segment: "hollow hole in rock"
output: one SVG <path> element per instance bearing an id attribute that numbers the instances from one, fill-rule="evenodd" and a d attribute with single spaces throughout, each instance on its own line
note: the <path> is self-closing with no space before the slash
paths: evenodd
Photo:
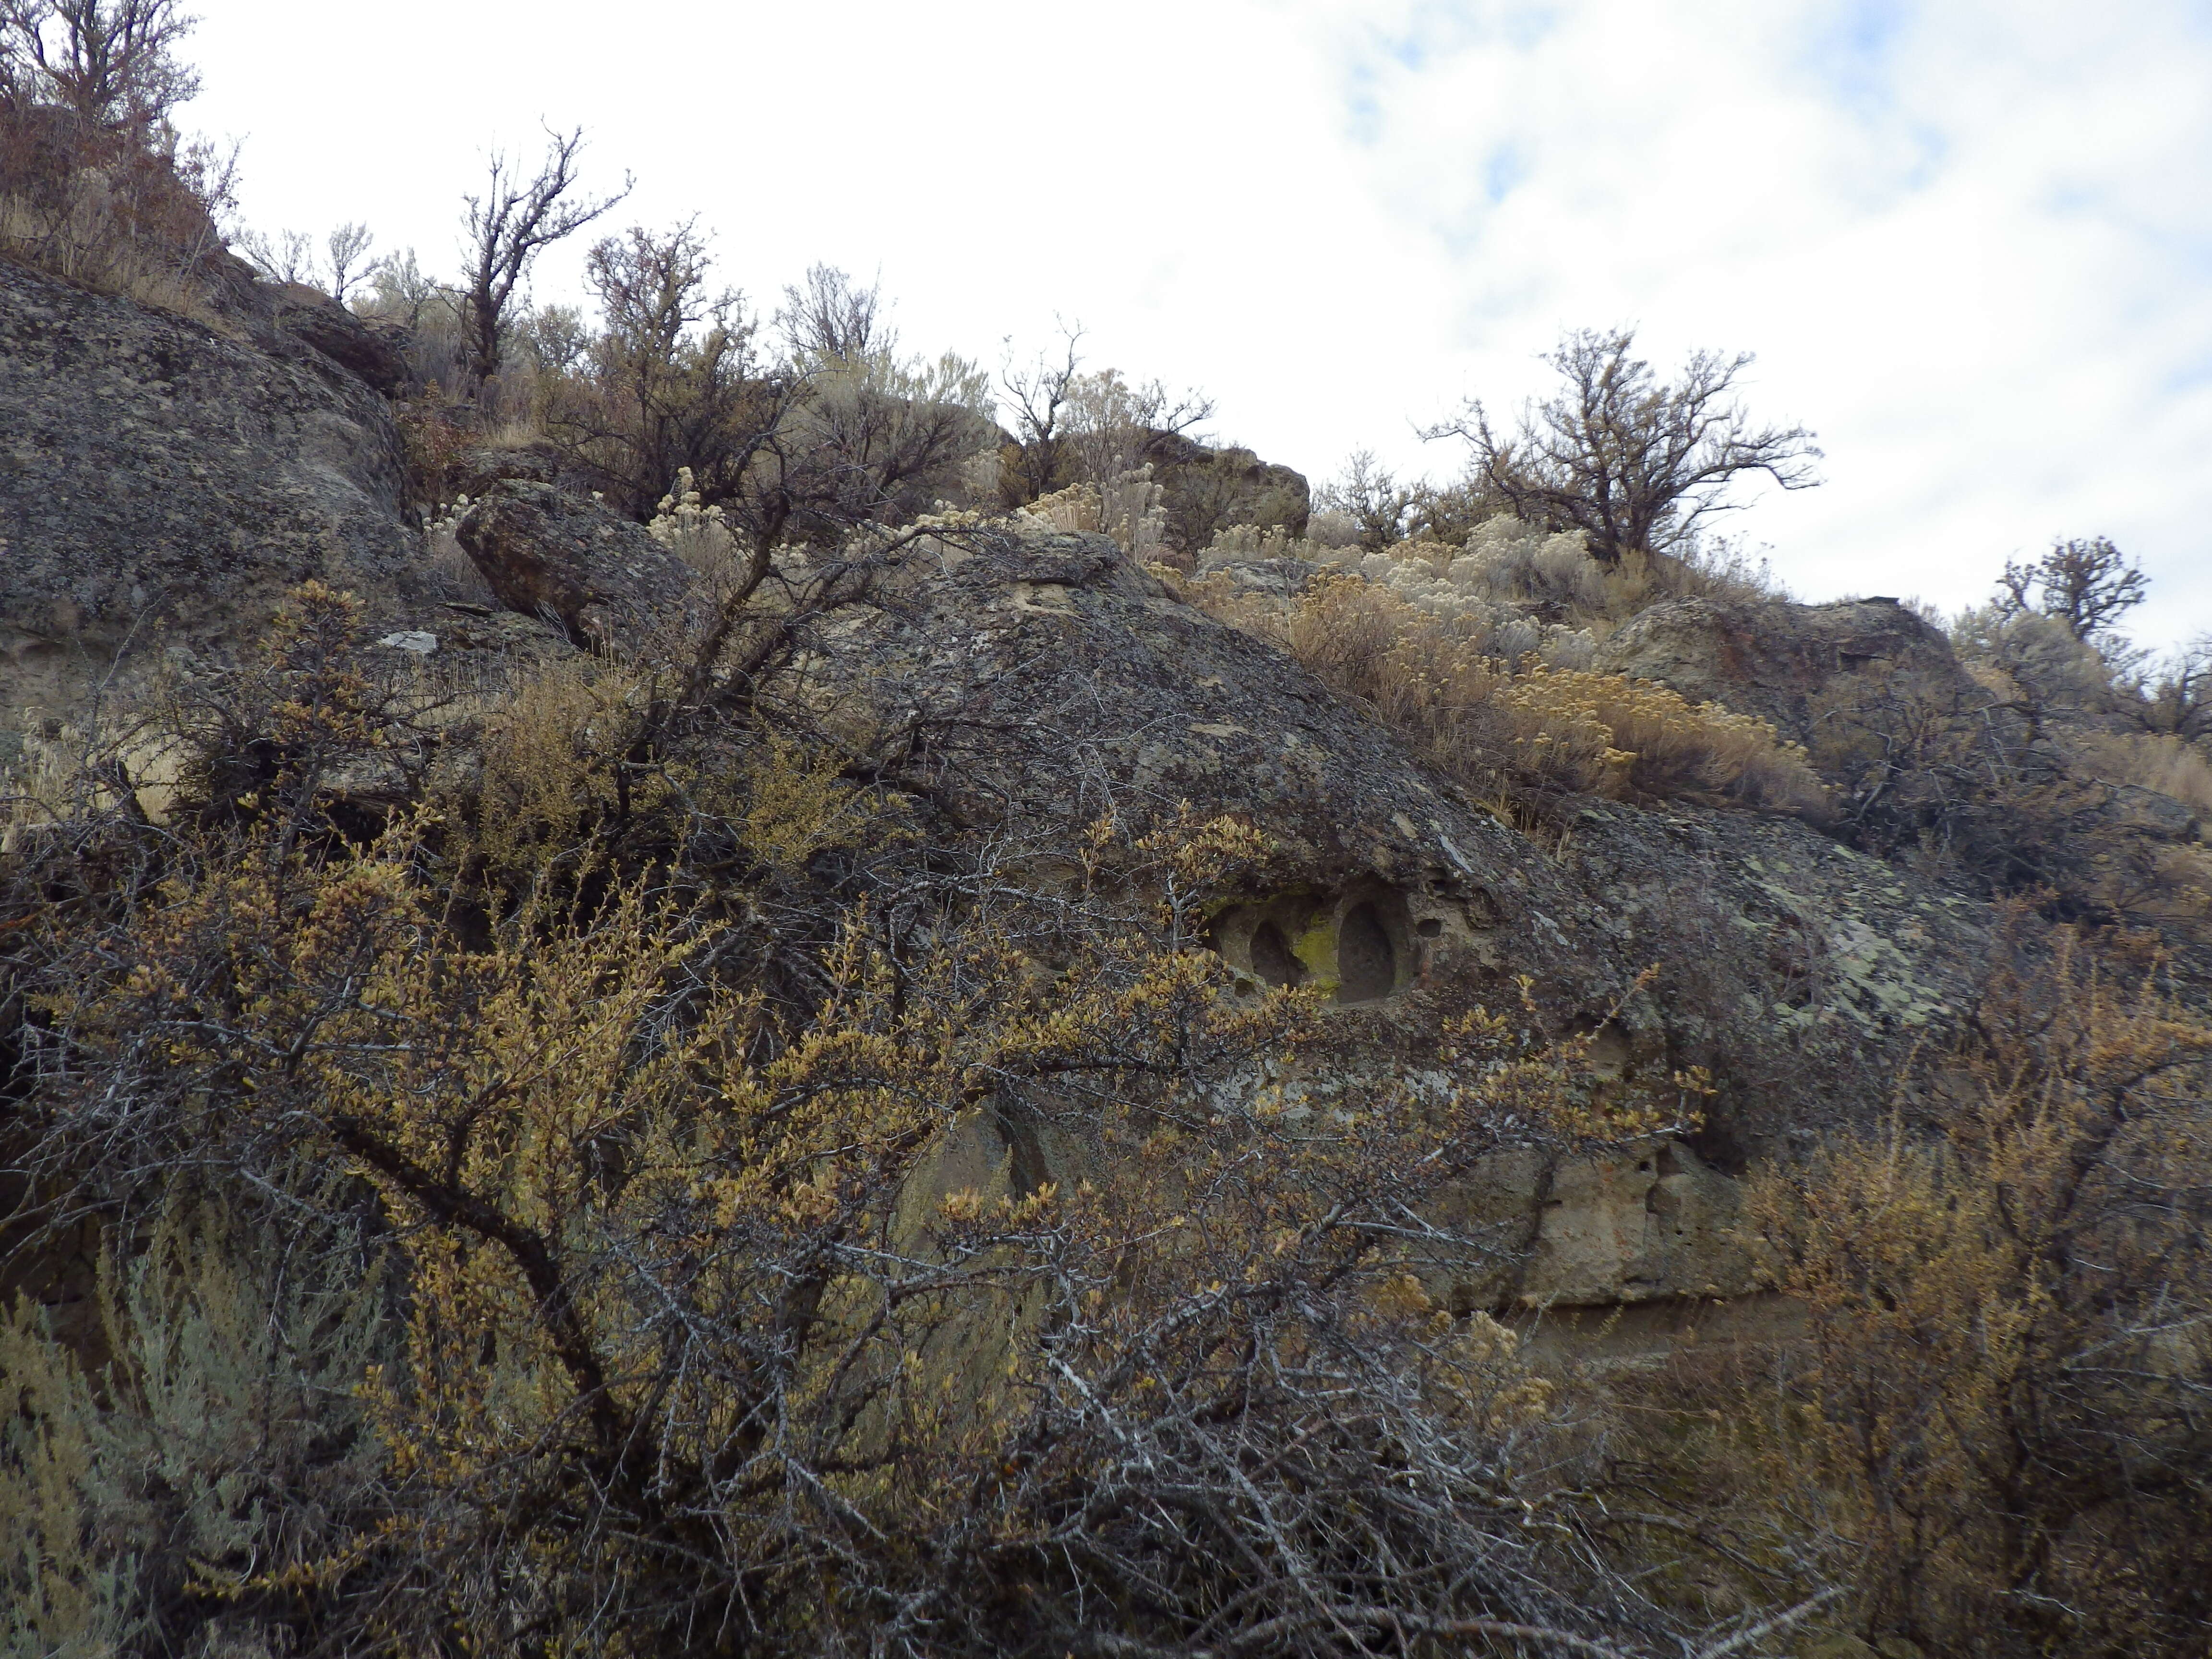
<path id="1" fill-rule="evenodd" d="M 1281 931 L 1273 921 L 1263 921 L 1254 931 L 1249 940 L 1249 957 L 1253 972 L 1269 985 L 1277 988 L 1296 986 L 1306 978 L 1305 969 L 1290 948 Z"/>
<path id="2" fill-rule="evenodd" d="M 1363 902 L 1348 911 L 1340 921 L 1337 945 L 1339 979 L 1338 1001 L 1345 1003 L 1374 1000 L 1388 995 L 1396 988 L 1396 951 L 1373 903 Z"/>
<path id="3" fill-rule="evenodd" d="M 1440 936 L 1443 931 L 1443 923 L 1439 919 L 1429 918 L 1419 921 L 1417 926 L 1417 931 L 1422 937 L 1433 939 Z"/>

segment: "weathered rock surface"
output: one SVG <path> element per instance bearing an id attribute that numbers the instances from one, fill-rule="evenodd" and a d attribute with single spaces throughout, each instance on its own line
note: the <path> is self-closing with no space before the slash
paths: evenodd
<path id="1" fill-rule="evenodd" d="M 1855 698 L 1859 687 L 1875 678 L 1972 694 L 1972 684 L 1941 631 L 1893 599 L 1873 599 L 1810 605 L 1777 601 L 1732 605 L 1704 599 L 1685 599 L 1658 605 L 1639 614 L 1600 644 L 1594 665 L 1602 671 L 1661 683 L 1693 702 L 1713 702 L 1771 721 L 1784 736 L 1803 744 L 1812 741 L 1824 702 Z"/>
<path id="2" fill-rule="evenodd" d="M 257 282 L 234 301 L 234 316 L 246 322 L 257 344 L 268 351 L 297 359 L 301 354 L 287 347 L 296 343 L 337 365 L 386 398 L 396 393 L 407 375 L 406 363 L 397 337 L 365 322 L 326 294 L 304 284 Z"/>
<path id="3" fill-rule="evenodd" d="M 825 718 L 844 724 L 953 823 L 1027 849 L 1039 881 L 1092 820 L 1234 813 L 1266 830 L 1280 850 L 1270 875 L 1214 915 L 1211 941 L 1248 988 L 1307 981 L 1328 992 L 1354 1065 L 1327 1085 L 1350 1091 L 1425 1066 L 1442 1015 L 1516 1000 L 1522 975 L 1559 1029 L 1589 1032 L 1609 1073 L 1627 1080 L 1704 1066 L 1717 1089 L 1699 1132 L 1587 1167 L 1504 1168 L 1468 1201 L 1519 1247 L 1521 1266 L 1505 1278 L 1453 1287 L 1459 1299 L 1593 1305 L 1741 1291 L 1751 1269 L 1729 1233 L 1738 1168 L 1881 1107 L 1906 1051 L 1944 1027 L 1970 997 L 1984 912 L 1784 818 L 1590 804 L 1559 846 L 1540 845 L 1417 761 L 1389 732 L 1267 644 L 1182 603 L 1103 537 L 995 529 L 930 545 L 874 607 L 837 613 L 811 637 L 805 678 Z M 311 575 L 362 592 L 390 657 L 437 665 L 449 651 L 539 655 L 524 617 L 550 617 L 574 646 L 621 647 L 690 619 L 693 574 L 641 527 L 495 457 L 456 535 L 508 615 L 453 603 L 399 514 L 399 448 L 382 398 L 323 349 L 260 349 L 189 323 L 0 265 L 0 711 L 64 715 L 82 703 L 120 653 L 231 659 L 250 648 L 286 590 Z M 1826 686 L 1878 657 L 1956 674 L 1948 653 L 1910 612 L 1875 604 L 1781 609 L 1764 623 L 1692 606 L 1664 607 L 1615 636 L 1619 665 L 1799 726 Z M 953 1161 L 1025 1182 L 1053 1149 L 992 1142 L 986 1125 Z"/>
<path id="4" fill-rule="evenodd" d="M 1905 1054 L 1918 1042 L 1940 1039 L 1971 1002 L 1988 945 L 1989 906 L 1842 845 L 1795 819 L 1740 811 L 1642 808 L 1595 802 L 1584 805 L 1554 859 L 1591 908 L 1589 926 L 1626 970 L 1650 969 L 1648 990 L 1625 1006 L 1619 1024 L 1640 1055 L 1662 1035 L 1666 1063 L 1706 1067 L 1718 1089 L 1694 1146 L 1711 1164 L 1733 1172 L 1755 1159 L 1803 1151 L 1839 1125 L 1866 1126 L 1890 1103 Z"/>
<path id="5" fill-rule="evenodd" d="M 550 484 L 559 482 L 562 458 L 548 445 L 522 447 L 482 447 L 465 452 L 456 466 L 454 476 L 460 493 L 473 500 L 491 491 L 501 482 L 513 479 Z"/>
<path id="6" fill-rule="evenodd" d="M 420 538 L 400 520 L 400 445 L 386 401 L 353 373 L 306 345 L 285 357 L 119 298 L 91 294 L 0 261 L 0 728 L 75 717 L 120 656 L 139 664 L 166 652 L 220 657 L 253 641 L 287 590 L 317 577 L 387 607 L 405 600 L 420 584 Z"/>
<path id="7" fill-rule="evenodd" d="M 1281 843 L 1280 874 L 1216 918 L 1212 943 L 1249 982 L 1322 984 L 1374 1068 L 1420 1069 L 1439 1018 L 1479 1002 L 1510 1004 L 1522 975 L 1562 1029 L 1589 1030 L 1624 1077 L 1705 1066 L 1717 1088 L 1701 1132 L 1620 1168 L 1504 1172 L 1482 1210 L 1534 1249 L 1516 1282 L 1463 1287 L 1472 1301 L 1513 1296 L 1583 1304 L 1747 1290 L 1750 1266 L 1727 1231 L 1735 1199 L 1729 1172 L 1880 1112 L 1907 1052 L 1963 1012 L 1984 943 L 1984 908 L 1838 846 L 1799 822 L 1744 813 L 1591 805 L 1556 851 L 1541 848 L 1419 763 L 1391 734 L 1269 646 L 1178 602 L 1101 537 L 1034 533 L 941 547 L 885 611 L 851 615 L 817 642 L 830 707 L 872 744 L 899 733 L 899 775 L 964 822 L 1048 849 L 1107 811 L 1139 821 L 1190 808 L 1248 817 Z"/>
<path id="8" fill-rule="evenodd" d="M 641 526 L 616 514 L 596 501 L 533 479 L 509 477 L 493 483 L 483 497 L 471 503 L 455 526 L 455 536 L 502 605 L 514 611 L 556 620 L 579 646 L 616 646 L 683 623 L 694 586 L 693 572 Z"/>

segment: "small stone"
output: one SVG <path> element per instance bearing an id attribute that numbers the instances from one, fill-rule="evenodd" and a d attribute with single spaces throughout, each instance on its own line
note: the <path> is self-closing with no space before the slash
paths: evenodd
<path id="1" fill-rule="evenodd" d="M 434 653 L 440 647 L 436 635 L 422 630 L 401 630 L 381 637 L 376 641 L 379 645 L 425 656 Z"/>

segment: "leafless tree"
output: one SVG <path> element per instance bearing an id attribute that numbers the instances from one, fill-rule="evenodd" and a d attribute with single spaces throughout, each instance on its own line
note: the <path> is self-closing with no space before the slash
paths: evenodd
<path id="1" fill-rule="evenodd" d="M 662 362 L 673 361 L 683 343 L 702 322 L 726 327 L 740 305 L 740 296 L 729 289 L 710 298 L 705 289 L 712 262 L 707 236 L 699 231 L 696 216 L 659 235 L 635 226 L 621 236 L 605 238 L 592 248 L 586 260 L 586 280 L 601 303 L 610 348 L 626 354 L 643 354 Z"/>
<path id="2" fill-rule="evenodd" d="M 517 290 L 540 252 L 600 217 L 629 194 L 629 181 L 615 195 L 592 200 L 574 198 L 583 130 L 576 128 L 565 134 L 549 130 L 550 147 L 536 174 L 525 180 L 515 161 L 499 152 L 490 157 L 485 191 L 465 198 L 465 276 L 461 296 L 469 332 L 470 373 L 478 386 L 498 373 L 502 330 Z"/>
<path id="3" fill-rule="evenodd" d="M 112 131 L 149 131 L 199 90 L 198 76 L 174 57 L 175 46 L 198 20 L 179 12 L 175 0 L 0 0 L 0 94 L 13 101 L 61 106 L 95 127 Z"/>
<path id="4" fill-rule="evenodd" d="M 315 275 L 311 239 L 306 233 L 284 229 L 271 235 L 249 228 L 240 232 L 236 238 L 236 249 L 264 276 L 276 283 L 289 284 L 312 284 Z"/>
<path id="5" fill-rule="evenodd" d="M 811 266 L 800 283 L 785 287 L 785 302 L 775 316 L 775 325 L 793 358 L 817 362 L 857 362 L 872 355 L 895 350 L 897 337 L 884 317 L 879 282 L 861 289 L 848 272 L 823 263 Z"/>
<path id="6" fill-rule="evenodd" d="M 369 268 L 369 252 L 374 237 L 366 224 L 356 222 L 339 225 L 330 233 L 325 244 L 329 260 L 327 291 L 343 305 L 352 289 L 368 278 Z"/>
<path id="7" fill-rule="evenodd" d="M 712 261 L 708 239 L 693 219 L 659 234 L 637 227 L 596 243 L 586 258 L 586 279 L 599 304 L 604 327 L 595 337 L 586 337 L 579 319 L 556 308 L 532 318 L 528 331 L 542 363 L 578 378 L 550 418 L 555 436 L 597 480 L 619 509 L 641 516 L 668 488 L 679 469 L 689 468 L 709 501 L 720 501 L 735 492 L 759 437 L 787 410 L 790 390 L 752 361 L 756 328 L 738 292 L 709 289 Z"/>
<path id="8" fill-rule="evenodd" d="M 1065 350 L 1058 358 L 1041 353 L 1033 363 L 1018 369 L 1012 365 L 1011 350 L 1000 376 L 1000 390 L 1012 415 L 1018 452 L 1005 478 L 1018 505 L 1037 499 L 1059 486 L 1069 462 L 1066 412 L 1079 374 L 1081 327 L 1062 325 Z"/>
<path id="9" fill-rule="evenodd" d="M 1372 452 L 1363 448 L 1350 455 L 1339 478 L 1321 490 L 1320 506 L 1346 514 L 1357 528 L 1361 546 L 1372 551 L 1385 549 L 1405 538 L 1420 500 L 1419 488 L 1401 483 L 1390 469 L 1382 465 Z"/>
<path id="10" fill-rule="evenodd" d="M 2141 720 L 2148 730 L 2172 734 L 2191 741 L 2212 734 L 2212 635 L 2204 635 L 2185 644 L 2159 665 L 2144 686 Z"/>
<path id="11" fill-rule="evenodd" d="M 1559 395 L 1524 408 L 1516 432 L 1503 434 L 1479 400 L 1470 400 L 1462 416 L 1424 431 L 1426 438 L 1459 437 L 1473 447 L 1474 471 L 1520 518 L 1556 531 L 1582 530 L 1594 557 L 1611 567 L 1629 552 L 1665 552 L 1689 542 L 1709 516 L 1743 504 L 1726 499 L 1732 485 L 1747 474 L 1762 473 L 1787 490 L 1816 484 L 1811 463 L 1820 455 L 1806 428 L 1753 425 L 1733 396 L 1739 374 L 1754 360 L 1750 354 L 1692 353 L 1674 384 L 1661 383 L 1647 362 L 1633 356 L 1634 331 L 1611 331 L 1573 330 L 1545 359 L 1566 381 Z"/>
<path id="12" fill-rule="evenodd" d="M 1162 440 L 1182 435 L 1214 415 L 1215 401 L 1195 389 L 1175 393 L 1158 380 L 1134 385 L 1110 368 L 1077 377 L 1071 389 L 1066 428 L 1076 470 L 1082 480 L 1105 487 L 1157 456 Z"/>
<path id="13" fill-rule="evenodd" d="M 2034 611 L 2061 622 L 2076 640 L 2087 643 L 2109 634 L 2121 615 L 2142 603 L 2148 590 L 2148 577 L 2106 537 L 2056 541 L 2051 550 L 2033 563 L 2008 562 L 2000 580 L 1999 604 L 2010 611 Z"/>
<path id="14" fill-rule="evenodd" d="M 351 222 L 332 229 L 325 240 L 327 267 L 318 256 L 311 237 L 301 231 L 284 230 L 272 236 L 249 228 L 237 236 L 236 247 L 263 275 L 277 283 L 319 287 L 343 303 L 349 292 L 371 275 L 367 255 L 374 237 L 366 225 Z"/>

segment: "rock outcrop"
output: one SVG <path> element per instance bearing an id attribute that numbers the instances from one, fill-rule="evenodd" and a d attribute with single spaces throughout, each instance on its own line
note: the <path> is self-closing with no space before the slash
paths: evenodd
<path id="1" fill-rule="evenodd" d="M 1171 433 L 1155 436 L 1145 449 L 1161 488 L 1170 533 L 1176 545 L 1192 550 L 1206 547 L 1218 530 L 1234 525 L 1285 530 L 1294 538 L 1305 534 L 1311 505 L 1309 480 L 1289 466 L 1265 462 L 1252 451 L 1234 446 L 1216 448 Z"/>
<path id="2" fill-rule="evenodd" d="M 1770 720 L 1785 737 L 1807 744 L 1814 739 L 1824 703 L 1858 701 L 1869 683 L 1912 684 L 1964 699 L 1974 690 L 1942 632 L 1894 599 L 1869 599 L 1810 605 L 1777 601 L 1731 604 L 1698 598 L 1664 602 L 1638 614 L 1600 644 L 1594 664 L 1600 670 L 1664 684 L 1692 702 L 1712 702 Z"/>
<path id="3" fill-rule="evenodd" d="M 1251 986 L 1299 982 L 1326 989 L 1367 1073 L 1419 1071 L 1442 1017 L 1480 1002 L 1508 1006 L 1522 975 L 1559 1028 L 1589 1031 L 1624 1078 L 1705 1066 L 1717 1089 L 1698 1133 L 1614 1168 L 1502 1171 L 1481 1212 L 1524 1237 L 1527 1267 L 1516 1281 L 1459 1287 L 1463 1299 L 1592 1303 L 1739 1292 L 1750 1267 L 1728 1234 L 1735 1170 L 1880 1113 L 1906 1054 L 1964 1011 L 1985 940 L 1985 908 L 1844 848 L 1793 819 L 1592 803 L 1558 849 L 1545 849 L 1423 766 L 1386 730 L 1265 643 L 1177 601 L 1103 537 L 1036 532 L 939 546 L 890 605 L 839 623 L 817 642 L 824 713 L 873 750 L 896 755 L 896 775 L 965 823 L 1040 849 L 1040 867 L 1102 813 L 1139 821 L 1181 811 L 1238 815 L 1267 830 L 1282 850 L 1277 874 L 1215 918 L 1212 944 Z M 1008 1145 L 1008 1168 L 1038 1152 Z"/>
<path id="4" fill-rule="evenodd" d="M 167 653 L 219 658 L 256 638 L 284 592 L 307 578 L 319 578 L 387 608 L 401 605 L 421 586 L 421 538 L 401 522 L 401 448 L 386 402 L 353 371 L 306 344 L 283 356 L 119 298 L 89 293 L 0 261 L 0 729 L 73 719 L 120 659 L 131 666 Z"/>
<path id="5" fill-rule="evenodd" d="M 465 451 L 453 471 L 459 493 L 473 500 L 490 493 L 502 480 L 521 480 L 549 484 L 559 483 L 562 468 L 562 456 L 549 445 L 540 444 L 525 447 L 483 447 Z"/>
<path id="6" fill-rule="evenodd" d="M 407 368 L 399 337 L 365 322 L 326 293 L 304 283 L 271 282 L 258 278 L 241 261 L 227 259 L 214 299 L 221 314 L 262 350 L 297 362 L 310 362 L 309 352 L 342 368 L 381 395 L 395 396 L 407 376 Z"/>
<path id="7" fill-rule="evenodd" d="M 1319 1086 L 1353 1094 L 1386 1075 L 1420 1074 L 1443 1016 L 1531 994 L 1556 1028 L 1588 1033 L 1605 1069 L 1624 1081 L 1704 1066 L 1715 1086 L 1703 1128 L 1587 1167 L 1504 1167 L 1467 1201 L 1516 1244 L 1519 1266 L 1497 1280 L 1450 1286 L 1455 1300 L 1599 1305 L 1739 1292 L 1751 1270 L 1729 1234 L 1737 1170 L 1884 1105 L 1897 1066 L 1965 1007 L 1984 942 L 1984 910 L 1783 817 L 1587 804 L 1557 845 L 1540 844 L 1415 758 L 1385 727 L 1265 642 L 1183 604 L 1104 538 L 1017 525 L 927 544 L 874 605 L 832 613 L 805 640 L 814 711 L 963 830 L 1013 848 L 1041 884 L 1091 822 L 1234 814 L 1266 830 L 1278 850 L 1268 874 L 1214 912 L 1210 939 L 1248 995 L 1288 982 L 1321 987 L 1352 1059 Z M 122 658 L 236 659 L 289 587 L 314 576 L 362 593 L 393 659 L 458 647 L 513 657 L 532 623 L 450 600 L 400 514 L 400 452 L 385 401 L 343 357 L 347 340 L 274 350 L 0 264 L 0 409 L 7 436 L 0 510 L 0 712 L 66 718 Z M 481 457 L 484 490 L 455 526 L 458 541 L 506 611 L 556 622 L 571 646 L 623 649 L 692 618 L 693 573 L 645 531 L 547 479 L 535 457 Z M 1612 665 L 1802 729 L 1826 687 L 1876 660 L 1956 675 L 1939 638 L 1901 607 L 1869 602 L 1742 616 L 1692 603 L 1660 607 L 1607 641 Z M 1060 1153 L 977 1131 L 957 1162 L 1028 1181 Z"/>

